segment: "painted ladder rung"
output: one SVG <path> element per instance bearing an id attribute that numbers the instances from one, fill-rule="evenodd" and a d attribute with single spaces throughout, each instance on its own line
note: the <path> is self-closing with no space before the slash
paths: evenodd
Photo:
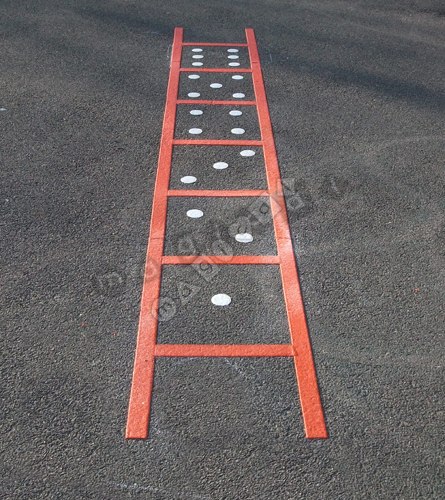
<path id="1" fill-rule="evenodd" d="M 209 145 L 232 146 L 262 146 L 263 142 L 259 140 L 230 140 L 208 139 L 197 140 L 185 139 L 175 139 L 172 141 L 173 145 Z"/>
<path id="2" fill-rule="evenodd" d="M 292 346 L 288 344 L 237 344 L 227 345 L 221 344 L 217 345 L 207 344 L 157 344 L 155 348 L 155 356 L 158 357 L 290 357 L 294 355 Z"/>
<path id="3" fill-rule="evenodd" d="M 184 99 L 177 100 L 177 104 L 185 104 L 192 105 L 196 104 L 209 105 L 219 105 L 242 106 L 255 106 L 257 102 L 253 101 L 241 101 L 229 100 L 225 101 L 221 100 L 198 100 L 194 99 L 190 100 Z"/>
<path id="4" fill-rule="evenodd" d="M 218 42 L 220 43 L 204 42 L 184 42 L 183 41 L 182 46 L 194 46 L 198 47 L 200 46 L 204 46 L 213 47 L 211 46 L 220 47 L 246 47 L 249 45 L 246 43 L 224 43 Z"/>
<path id="5" fill-rule="evenodd" d="M 270 256 L 266 255 L 262 256 L 248 255 L 231 256 L 223 255 L 206 256 L 200 255 L 191 255 L 187 256 L 163 256 L 160 262 L 164 265 L 175 265 L 198 264 L 225 265 L 280 265 L 280 260 L 279 256 Z"/>
<path id="6" fill-rule="evenodd" d="M 181 72 L 208 72 L 213 73 L 211 72 L 224 73 L 238 73 L 242 72 L 247 73 L 252 73 L 252 69 L 250 68 L 197 68 L 185 67 L 183 68 L 179 68 L 180 73 Z"/>
<path id="7" fill-rule="evenodd" d="M 269 192 L 266 190 L 188 190 L 184 189 L 182 190 L 169 190 L 167 194 L 170 197 L 265 197 L 269 196 Z"/>

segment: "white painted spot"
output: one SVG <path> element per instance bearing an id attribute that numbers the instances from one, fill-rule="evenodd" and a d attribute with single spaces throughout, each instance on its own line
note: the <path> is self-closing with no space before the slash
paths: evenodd
<path id="1" fill-rule="evenodd" d="M 231 132 L 236 135 L 241 135 L 245 133 L 245 130 L 241 128 L 235 128 L 231 129 Z"/>
<path id="2" fill-rule="evenodd" d="M 243 93 L 234 93 L 233 96 L 234 98 L 238 98 L 240 99 L 245 97 L 245 94 Z"/>
<path id="3" fill-rule="evenodd" d="M 222 86 L 222 84 L 218 83 L 214 83 L 210 84 L 210 87 L 215 89 L 223 87 Z"/>
<path id="4" fill-rule="evenodd" d="M 193 176 L 185 176 L 180 179 L 182 183 L 187 184 L 191 184 L 196 182 L 197 180 L 197 178 Z"/>
<path id="5" fill-rule="evenodd" d="M 195 59 L 203 59 L 204 57 L 204 56 L 200 54 L 195 54 L 197 55 L 193 55 L 192 58 Z"/>
<path id="6" fill-rule="evenodd" d="M 219 306 L 226 306 L 230 304 L 231 302 L 231 298 L 229 295 L 225 294 L 215 294 L 211 299 L 211 301 L 214 305 Z"/>
<path id="7" fill-rule="evenodd" d="M 244 76 L 240 75 L 234 75 L 233 74 L 232 79 L 236 80 L 240 80 L 244 79 Z"/>
<path id="8" fill-rule="evenodd" d="M 201 62 L 192 62 L 192 66 L 203 66 L 203 63 Z"/>
<path id="9" fill-rule="evenodd" d="M 231 116 L 240 116 L 242 115 L 242 111 L 237 110 L 233 110 L 229 111 L 229 113 Z"/>
<path id="10" fill-rule="evenodd" d="M 194 48 L 193 47 L 192 52 L 201 52 L 204 50 L 201 48 Z"/>
<path id="11" fill-rule="evenodd" d="M 226 57 L 228 57 L 228 59 L 239 59 L 239 56 L 237 55 L 230 55 Z"/>
<path id="12" fill-rule="evenodd" d="M 217 162 L 213 164 L 213 168 L 217 169 L 218 170 L 222 170 L 228 168 L 228 163 L 224 162 Z"/>
<path id="13" fill-rule="evenodd" d="M 231 53 L 235 53 L 239 52 L 239 49 L 233 48 L 229 48 L 231 49 L 227 49 L 227 52 Z"/>
<path id="14" fill-rule="evenodd" d="M 201 110 L 190 110 L 190 114 L 196 116 L 198 116 L 203 114 L 203 111 Z"/>
<path id="15" fill-rule="evenodd" d="M 204 215 L 202 211 L 198 209 L 191 209 L 186 212 L 186 215 L 190 218 L 200 218 Z"/>
<path id="16" fill-rule="evenodd" d="M 0 108 L 0 112 L 8 111 L 7 110 L 7 109 L 2 107 Z"/>
<path id="17" fill-rule="evenodd" d="M 253 237 L 252 234 L 248 233 L 238 233 L 240 234 L 236 234 L 235 237 L 236 241 L 242 243 L 249 243 L 253 241 Z"/>
<path id="18" fill-rule="evenodd" d="M 200 75 L 195 74 L 191 74 L 187 76 L 189 77 L 188 78 L 193 80 L 194 79 L 199 79 L 200 77 Z"/>
<path id="19" fill-rule="evenodd" d="M 202 133 L 202 129 L 198 128 L 191 128 L 189 131 L 190 134 L 193 134 L 198 135 Z"/>
<path id="20" fill-rule="evenodd" d="M 241 156 L 246 157 L 250 157 L 255 155 L 256 154 L 255 151 L 251 150 L 242 150 L 240 153 Z"/>
<path id="21" fill-rule="evenodd" d="M 188 92 L 188 97 L 194 98 L 199 97 L 200 97 L 200 93 L 196 92 L 190 92 L 189 94 Z"/>
<path id="22" fill-rule="evenodd" d="M 232 67 L 235 67 L 240 66 L 240 63 L 238 62 L 230 62 L 228 65 Z"/>

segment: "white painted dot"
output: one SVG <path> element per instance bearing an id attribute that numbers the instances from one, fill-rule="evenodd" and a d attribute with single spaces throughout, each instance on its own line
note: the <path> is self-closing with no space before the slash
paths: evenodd
<path id="1" fill-rule="evenodd" d="M 1 112 L 7 111 L 7 109 L 3 107 L 1 107 L 0 109 L 0 113 Z"/>
<path id="2" fill-rule="evenodd" d="M 228 306 L 231 302 L 231 298 L 229 295 L 225 294 L 215 294 L 211 299 L 211 301 L 214 305 L 219 306 Z"/>
<path id="3" fill-rule="evenodd" d="M 200 97 L 200 93 L 196 92 L 190 92 L 189 94 L 188 92 L 188 97 L 197 98 L 195 97 Z"/>
<path id="4" fill-rule="evenodd" d="M 241 156 L 246 157 L 250 157 L 255 155 L 256 154 L 255 151 L 251 150 L 242 150 L 240 153 Z"/>
<path id="5" fill-rule="evenodd" d="M 189 131 L 190 134 L 193 134 L 198 135 L 202 133 L 202 129 L 198 128 L 191 128 Z"/>
<path id="6" fill-rule="evenodd" d="M 240 234 L 236 234 L 235 237 L 236 241 L 242 243 L 249 243 L 253 241 L 253 237 L 252 234 L 248 233 L 238 233 Z"/>
<path id="7" fill-rule="evenodd" d="M 196 116 L 198 116 L 203 114 L 203 111 L 201 110 L 190 110 L 190 114 Z"/>
<path id="8" fill-rule="evenodd" d="M 240 99 L 245 97 L 245 94 L 243 93 L 234 93 L 233 96 L 235 98 L 240 98 Z"/>
<path id="9" fill-rule="evenodd" d="M 244 79 L 244 76 L 240 75 L 234 75 L 233 74 L 232 79 L 236 80 L 240 80 Z"/>
<path id="10" fill-rule="evenodd" d="M 237 110 L 233 110 L 229 111 L 229 113 L 231 116 L 240 116 L 242 115 L 242 111 Z"/>
<path id="11" fill-rule="evenodd" d="M 214 83 L 210 84 L 210 87 L 213 88 L 218 89 L 216 88 L 221 88 L 222 86 L 222 84 L 218 83 Z"/>
<path id="12" fill-rule="evenodd" d="M 227 52 L 231 53 L 235 53 L 239 52 L 239 49 L 231 48 L 226 50 L 228 51 Z"/>
<path id="13" fill-rule="evenodd" d="M 197 180 L 197 178 L 193 176 L 185 176 L 180 179 L 182 183 L 187 184 L 191 184 L 196 182 Z"/>
<path id="14" fill-rule="evenodd" d="M 231 131 L 232 133 L 237 135 L 241 135 L 245 133 L 245 130 L 241 128 L 235 128 L 231 129 Z"/>
<path id="15" fill-rule="evenodd" d="M 200 77 L 200 75 L 195 74 L 191 74 L 187 76 L 189 77 L 188 78 L 193 80 L 194 79 L 199 79 Z"/>
<path id="16" fill-rule="evenodd" d="M 201 48 L 194 48 L 193 47 L 192 52 L 201 52 L 204 50 Z"/>
<path id="17" fill-rule="evenodd" d="M 192 66 L 203 66 L 203 63 L 201 62 L 192 62 Z"/>
<path id="18" fill-rule="evenodd" d="M 226 57 L 228 57 L 228 59 L 239 59 L 239 56 L 237 55 L 230 55 Z"/>
<path id="19" fill-rule="evenodd" d="M 234 67 L 240 66 L 240 63 L 238 62 L 231 62 L 227 65 L 229 66 Z"/>
<path id="20" fill-rule="evenodd" d="M 213 164 L 213 168 L 217 169 L 218 170 L 222 170 L 228 168 L 228 163 L 224 162 L 217 162 Z"/>
<path id="21" fill-rule="evenodd" d="M 186 215 L 190 218 L 200 218 L 204 215 L 202 211 L 198 209 L 191 209 L 186 212 Z"/>
<path id="22" fill-rule="evenodd" d="M 193 55 L 192 58 L 195 59 L 203 59 L 204 57 L 204 56 L 200 54 L 195 54 L 197 55 Z"/>

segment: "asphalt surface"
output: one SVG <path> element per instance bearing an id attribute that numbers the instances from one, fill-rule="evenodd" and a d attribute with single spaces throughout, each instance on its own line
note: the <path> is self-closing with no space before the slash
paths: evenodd
<path id="1" fill-rule="evenodd" d="M 2 425 L 1 494 L 2 498 L 183 499 L 440 499 L 444 490 L 444 363 L 444 108 L 445 11 L 441 1 L 179 1 L 1 1 L 2 32 L 0 84 L 2 323 Z M 124 436 L 146 245 L 174 26 L 183 26 L 186 41 L 242 41 L 245 26 L 256 30 L 282 174 L 286 181 L 289 213 L 321 392 L 330 436 L 325 442 L 305 440 L 291 359 L 160 359 L 156 366 L 150 439 L 126 443 Z M 270 267 L 247 276 L 242 268 L 232 277 L 224 270 L 178 297 L 182 267 L 165 272 L 162 289 L 180 305 L 177 315 L 161 324 L 162 342 L 182 337 L 205 342 L 226 338 L 254 341 L 256 336 L 281 342 L 286 335 L 279 281 Z M 212 294 L 215 283 L 222 283 L 247 305 L 231 311 L 229 320 L 217 316 L 203 298 Z M 265 174 L 248 166 L 238 177 L 225 178 L 208 166 L 209 174 L 196 188 L 207 188 L 237 180 L 236 186 L 262 189 Z M 205 166 L 175 150 L 171 186 L 179 189 L 178 176 Z M 214 229 L 221 235 L 220 212 L 206 200 Z M 169 228 L 174 244 L 184 226 L 174 219 Z M 200 148 L 193 152 L 210 163 L 222 160 Z M 250 212 L 247 204 L 231 211 L 236 220 Z M 245 117 L 249 132 L 256 136 L 254 118 Z M 268 245 L 267 224 L 256 227 Z M 214 120 L 208 133 L 219 130 Z"/>

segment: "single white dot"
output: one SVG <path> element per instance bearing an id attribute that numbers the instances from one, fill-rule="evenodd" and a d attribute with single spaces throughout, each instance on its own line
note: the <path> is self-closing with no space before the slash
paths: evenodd
<path id="1" fill-rule="evenodd" d="M 228 57 L 228 59 L 239 59 L 239 56 L 237 55 L 230 55 L 226 57 Z"/>
<path id="2" fill-rule="evenodd" d="M 250 157 L 255 155 L 256 154 L 255 151 L 251 150 L 242 150 L 240 153 L 241 156 L 246 157 Z"/>
<path id="3" fill-rule="evenodd" d="M 240 234 L 236 234 L 235 238 L 237 242 L 244 243 L 249 243 L 253 241 L 253 238 L 252 234 L 248 233 L 238 233 Z"/>
<path id="4" fill-rule="evenodd" d="M 199 79 L 200 77 L 200 75 L 195 74 L 192 74 L 188 75 L 188 78 L 191 79 Z"/>
<path id="5" fill-rule="evenodd" d="M 235 98 L 240 98 L 240 99 L 245 97 L 245 94 L 243 93 L 234 93 L 233 96 Z"/>
<path id="6" fill-rule="evenodd" d="M 235 128 L 231 129 L 231 131 L 232 133 L 237 135 L 241 135 L 245 133 L 245 130 L 241 128 Z"/>
<path id="7" fill-rule="evenodd" d="M 222 86 L 222 84 L 218 83 L 214 83 L 210 84 L 210 87 L 213 88 L 218 89 L 216 88 L 221 88 Z"/>
<path id="8" fill-rule="evenodd" d="M 198 135 L 202 133 L 202 129 L 198 128 L 191 128 L 189 131 L 190 134 L 193 134 Z"/>
<path id="9" fill-rule="evenodd" d="M 197 178 L 193 176 L 185 176 L 180 179 L 182 183 L 187 184 L 191 184 L 197 181 Z"/>
<path id="10" fill-rule="evenodd" d="M 199 54 L 195 55 L 193 55 L 192 58 L 195 59 L 203 59 L 204 57 L 203 55 Z"/>
<path id="11" fill-rule="evenodd" d="M 213 168 L 217 169 L 218 170 L 222 170 L 228 168 L 228 163 L 224 162 L 217 162 L 213 164 Z"/>
<path id="12" fill-rule="evenodd" d="M 229 66 L 234 67 L 240 66 L 240 63 L 238 62 L 231 62 L 227 65 Z"/>
<path id="13" fill-rule="evenodd" d="M 225 294 L 215 294 L 211 299 L 211 301 L 214 305 L 219 306 L 226 306 L 230 304 L 231 302 L 231 298 L 229 295 Z"/>
<path id="14" fill-rule="evenodd" d="M 201 52 L 204 50 L 201 48 L 194 48 L 193 47 L 192 52 Z"/>
<path id="15" fill-rule="evenodd" d="M 200 95 L 200 93 L 196 92 L 190 92 L 189 94 L 188 92 L 188 97 L 193 97 L 191 98 L 199 97 Z"/>
<path id="16" fill-rule="evenodd" d="M 3 107 L 1 107 L 0 109 L 0 113 L 1 112 L 7 111 L 7 109 Z"/>
<path id="17" fill-rule="evenodd" d="M 190 110 L 190 114 L 196 116 L 198 116 L 203 114 L 203 111 L 201 110 Z"/>
<path id="18" fill-rule="evenodd" d="M 192 62 L 192 66 L 203 66 L 203 63 L 201 62 Z"/>
<path id="19" fill-rule="evenodd" d="M 237 110 L 233 110 L 229 111 L 229 113 L 231 116 L 240 116 L 242 115 L 242 111 Z"/>
<path id="20" fill-rule="evenodd" d="M 202 211 L 198 209 L 191 209 L 186 212 L 186 215 L 190 218 L 200 218 L 204 215 Z"/>
<path id="21" fill-rule="evenodd" d="M 231 48 L 226 50 L 228 51 L 227 52 L 231 53 L 235 53 L 239 52 L 239 49 Z"/>
<path id="22" fill-rule="evenodd" d="M 233 74 L 232 79 L 236 80 L 240 80 L 244 79 L 244 76 L 240 75 L 234 75 Z"/>

